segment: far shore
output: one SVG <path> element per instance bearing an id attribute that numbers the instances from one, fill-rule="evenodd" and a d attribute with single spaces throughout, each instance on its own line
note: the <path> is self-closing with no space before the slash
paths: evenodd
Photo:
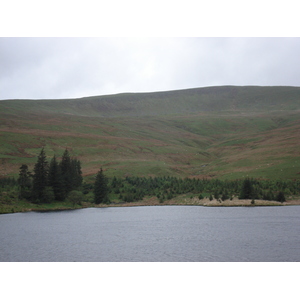
<path id="1" fill-rule="evenodd" d="M 16 206 L 2 210 L 0 214 L 35 211 L 36 212 L 45 212 L 70 210 L 88 208 L 122 207 L 152 206 L 180 205 L 187 206 L 195 206 L 218 207 L 251 207 L 274 206 L 281 206 L 300 205 L 300 198 L 291 198 L 282 203 L 275 201 L 263 200 L 257 199 L 253 201 L 248 199 L 242 199 L 234 198 L 231 200 L 224 200 L 224 201 L 213 199 L 215 200 L 209 200 L 208 198 L 200 199 L 196 197 L 192 198 L 186 197 L 180 197 L 168 200 L 160 201 L 155 197 L 150 197 L 152 198 L 147 198 L 140 201 L 132 202 L 122 202 L 106 204 L 101 204 L 97 205 L 92 203 L 85 202 L 80 205 L 70 206 L 58 202 L 56 206 L 48 207 L 45 205 L 38 205 L 34 207 L 20 207 Z"/>
<path id="2" fill-rule="evenodd" d="M 276 201 L 262 200 L 258 199 L 254 200 L 254 205 L 251 199 L 242 199 L 234 198 L 231 200 L 227 200 L 223 201 L 214 199 L 215 200 L 210 200 L 207 198 L 201 199 L 195 198 L 197 197 L 191 198 L 187 198 L 166 200 L 161 202 L 155 197 L 151 197 L 153 198 L 145 199 L 141 201 L 126 203 L 119 203 L 101 204 L 93 206 L 95 207 L 124 207 L 141 206 L 178 205 L 193 205 L 197 206 L 218 207 L 243 207 L 250 206 L 248 207 L 263 206 L 279 206 L 296 205 L 300 205 L 300 198 L 294 199 L 289 199 L 282 203 Z"/>

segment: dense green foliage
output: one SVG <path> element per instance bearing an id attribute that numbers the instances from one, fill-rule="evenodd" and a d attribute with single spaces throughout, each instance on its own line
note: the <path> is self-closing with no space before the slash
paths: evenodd
<path id="1" fill-rule="evenodd" d="M 66 149 L 62 157 L 62 159 L 59 165 L 60 173 L 61 171 L 63 189 L 67 195 L 70 191 L 71 191 L 81 186 L 82 182 L 82 178 L 81 165 L 80 161 L 75 158 L 71 158 L 69 153 L 67 149 Z"/>
<path id="2" fill-rule="evenodd" d="M 102 167 L 97 174 L 94 186 L 94 200 L 96 204 L 105 203 L 109 203 L 108 192 L 109 192 L 107 184 L 108 184 L 108 181 L 106 177 L 103 173 Z"/>
<path id="3" fill-rule="evenodd" d="M 33 175 L 32 192 L 32 200 L 35 202 L 51 202 L 52 198 L 51 191 L 48 187 L 48 179 L 49 167 L 44 149 L 44 147 L 38 157 L 38 160 L 34 167 Z"/>
<path id="4" fill-rule="evenodd" d="M 28 170 L 28 166 L 24 164 L 20 167 L 19 177 L 17 181 L 19 185 L 19 198 L 28 200 L 37 203 L 50 203 L 54 201 L 64 201 L 70 192 L 80 188 L 82 183 L 82 174 L 80 161 L 75 158 L 71 158 L 67 149 L 65 150 L 60 163 L 58 163 L 55 154 L 49 164 L 46 155 L 44 148 L 43 147 L 34 166 L 33 174 Z"/>
<path id="5" fill-rule="evenodd" d="M 49 170 L 48 182 L 51 187 L 52 187 L 54 194 L 55 200 L 58 201 L 63 201 L 66 196 L 66 189 L 64 188 L 64 184 L 61 167 L 57 161 L 55 154 L 54 156 L 51 160 Z"/>
<path id="6" fill-rule="evenodd" d="M 110 182 L 110 187 L 111 193 L 118 194 L 120 198 L 127 202 L 131 202 L 139 200 L 146 196 L 155 196 L 159 199 L 163 200 L 167 199 L 171 199 L 178 195 L 190 193 L 196 195 L 201 199 L 205 195 L 212 200 L 214 198 L 224 200 L 229 199 L 235 196 L 241 199 L 257 199 L 285 201 L 284 195 L 296 195 L 300 194 L 300 182 L 291 180 L 278 180 L 274 181 L 268 180 L 260 180 L 249 178 L 242 180 L 229 180 L 180 178 L 167 176 L 168 177 L 127 177 L 124 179 L 114 177 Z"/>
<path id="7" fill-rule="evenodd" d="M 272 200 L 282 202 L 286 201 L 286 197 L 300 195 L 300 180 L 264 180 L 247 177 L 243 179 L 233 180 L 182 178 L 172 176 L 148 177 L 129 176 L 108 178 L 101 167 L 92 183 L 83 182 L 81 171 L 81 164 L 79 160 L 71 157 L 66 148 L 59 162 L 54 154 L 49 164 L 43 147 L 38 157 L 32 173 L 26 164 L 21 164 L 18 179 L 4 177 L 0 179 L 0 205 L 25 201 L 36 204 L 60 202 L 69 203 L 74 207 L 85 202 L 100 204 L 119 203 L 140 201 L 147 197 L 156 197 L 161 204 L 166 200 L 175 198 L 180 195 L 190 195 L 201 199 L 205 197 L 211 200 L 215 199 L 222 201 L 236 197 L 240 199 L 251 199 L 254 205 L 254 199 Z M 1 207 L 0 212 L 4 210 Z"/>

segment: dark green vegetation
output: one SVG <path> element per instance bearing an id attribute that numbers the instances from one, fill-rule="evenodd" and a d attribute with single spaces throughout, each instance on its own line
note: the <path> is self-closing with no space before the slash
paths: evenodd
<path id="1" fill-rule="evenodd" d="M 38 156 L 36 164 L 34 166 L 33 173 L 30 172 L 28 167 L 25 163 L 21 165 L 17 181 L 19 194 L 17 198 L 27 200 L 34 203 L 50 203 L 56 201 L 64 201 L 71 191 L 78 190 L 82 184 L 82 178 L 81 165 L 80 161 L 75 158 L 71 158 L 67 149 L 64 152 L 59 163 L 54 155 L 49 164 L 47 160 L 44 148 L 43 148 Z M 6 185 L 15 185 L 10 183 L 14 183 L 14 180 L 4 179 L 3 183 L 8 182 Z"/>
<path id="2" fill-rule="evenodd" d="M 50 162 L 48 162 L 44 148 L 42 148 L 33 169 L 32 173 L 26 164 L 22 164 L 19 170 L 19 175 L 17 181 L 12 177 L 4 177 L 0 178 L 0 213 L 28 210 L 29 208 L 52 209 L 44 204 L 52 204 L 53 209 L 53 203 L 59 203 L 58 207 L 63 208 L 69 207 L 70 203 L 75 207 L 76 204 L 81 206 L 81 201 L 84 199 L 82 191 L 82 179 L 81 164 L 79 160 L 75 158 L 71 158 L 68 149 L 65 150 L 59 163 L 54 155 Z"/>
<path id="3" fill-rule="evenodd" d="M 0 101 L 0 176 L 17 175 L 21 164 L 27 164 L 31 169 L 42 146 L 50 157 L 58 155 L 66 148 L 82 162 L 83 176 L 95 176 L 101 165 L 107 176 L 166 176 L 208 178 L 237 179 L 245 176 L 270 179 L 300 179 L 299 141 L 300 123 L 300 87 L 244 87 L 224 86 L 155 93 L 124 94 L 63 100 L 16 100 Z"/>
<path id="4" fill-rule="evenodd" d="M 281 180 L 274 181 L 268 180 L 263 181 L 250 178 L 242 180 L 228 180 L 184 178 L 168 177 L 127 177 L 124 179 L 114 177 L 109 184 L 111 194 L 115 196 L 119 194 L 119 199 L 129 202 L 137 201 L 147 196 L 155 196 L 162 202 L 167 199 L 171 199 L 179 195 L 185 194 L 189 194 L 193 197 L 197 196 L 200 200 L 204 197 L 223 201 L 237 197 L 241 199 L 255 199 L 272 200 L 282 202 L 286 201 L 284 194 L 291 196 L 300 194 L 300 182 L 288 180 L 285 181 Z"/>
<path id="5" fill-rule="evenodd" d="M 105 203 L 109 205 L 110 201 L 108 197 L 109 190 L 108 185 L 108 180 L 104 174 L 102 168 L 101 168 L 96 177 L 94 187 L 94 200 L 95 204 Z"/>
<path id="6" fill-rule="evenodd" d="M 289 197 L 300 196 L 300 180 L 259 180 L 251 178 L 236 180 L 182 178 L 166 176 L 162 177 L 114 177 L 108 179 L 101 168 L 98 172 L 93 183 L 82 182 L 80 161 L 70 157 L 68 150 L 64 151 L 59 163 L 54 155 L 49 165 L 43 148 L 38 157 L 32 174 L 29 170 L 27 165 L 21 165 L 18 179 L 6 177 L 0 179 L 0 213 L 8 213 L 20 211 L 37 210 L 69 209 L 79 207 L 87 207 L 100 204 L 124 204 L 144 200 L 148 198 L 157 199 L 160 204 L 182 195 L 201 200 L 205 197 L 211 201 L 215 199 L 220 202 L 234 198 L 247 199 L 252 199 L 251 205 L 255 205 L 254 199 L 272 200 L 285 203 L 285 194 Z"/>

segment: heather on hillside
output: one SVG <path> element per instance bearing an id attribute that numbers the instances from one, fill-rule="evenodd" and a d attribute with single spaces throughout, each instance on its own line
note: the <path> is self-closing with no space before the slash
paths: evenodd
<path id="1" fill-rule="evenodd" d="M 61 149 L 68 148 L 82 162 L 82 173 L 83 177 L 96 175 L 101 165 L 108 177 L 142 176 L 161 177 L 165 176 L 230 179 L 238 179 L 244 176 L 273 180 L 300 179 L 299 139 L 300 123 L 300 87 L 220 86 L 173 91 L 152 93 L 131 93 L 114 95 L 87 97 L 79 99 L 39 100 L 14 100 L 0 101 L 0 176 L 17 176 L 21 164 L 26 164 L 31 171 L 36 163 L 36 158 L 43 146 L 48 155 L 59 157 Z"/>

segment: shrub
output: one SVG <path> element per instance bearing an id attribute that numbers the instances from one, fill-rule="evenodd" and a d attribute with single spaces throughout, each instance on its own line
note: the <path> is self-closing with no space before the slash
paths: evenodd
<path id="1" fill-rule="evenodd" d="M 74 204 L 72 205 L 75 206 L 77 204 L 81 205 L 82 200 L 83 202 L 84 197 L 83 193 L 79 191 L 75 190 L 73 190 L 68 194 L 67 201 L 69 201 Z"/>
<path id="2" fill-rule="evenodd" d="M 276 201 L 278 201 L 282 203 L 286 201 L 285 197 L 283 193 L 284 192 L 279 192 L 276 197 Z"/>

